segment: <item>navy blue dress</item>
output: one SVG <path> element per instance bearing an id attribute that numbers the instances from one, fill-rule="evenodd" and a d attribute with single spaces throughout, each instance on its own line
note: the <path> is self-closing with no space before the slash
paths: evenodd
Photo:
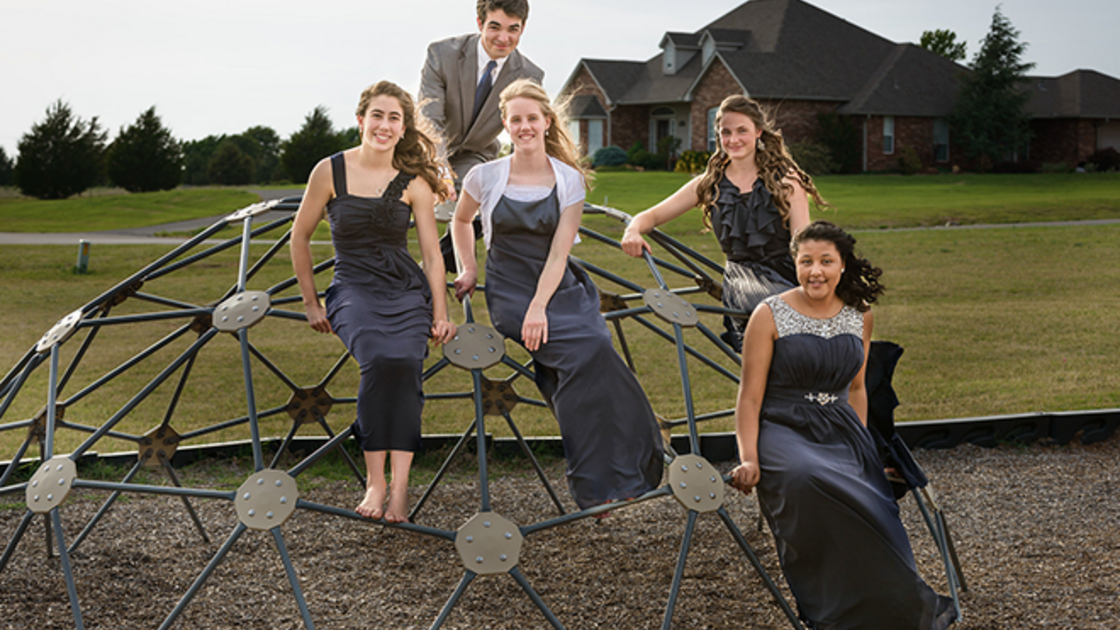
<path id="1" fill-rule="evenodd" d="M 779 337 L 775 342 L 760 419 L 758 446 L 761 476 L 757 489 L 761 508 L 773 532 L 781 566 L 805 620 L 818 630 L 925 630 L 946 628 L 956 617 L 950 599 L 937 595 L 919 576 L 899 510 L 871 435 L 848 402 L 848 387 L 863 363 L 863 314 L 848 305 L 831 319 L 814 319 L 797 312 L 778 295 L 763 301 L 771 308 Z"/>
<path id="2" fill-rule="evenodd" d="M 400 197 L 414 176 L 400 171 L 379 199 L 348 194 L 344 156 L 340 152 L 331 158 L 335 195 L 326 205 L 336 257 L 333 281 L 326 293 L 326 310 L 330 324 L 359 365 L 361 372 L 354 436 L 364 451 L 396 450 L 417 451 L 421 443 L 422 372 L 432 321 L 431 292 L 426 277 L 406 248 L 411 209 Z"/>
<path id="3" fill-rule="evenodd" d="M 658 487 L 663 469 L 663 451 L 658 424 L 643 389 L 612 346 L 611 335 L 599 310 L 598 290 L 585 270 L 569 261 L 561 282 L 547 306 L 548 342 L 532 353 L 537 386 L 559 422 L 567 465 L 567 477 L 571 494 L 581 509 L 614 500 L 631 499 Z M 561 211 L 555 187 L 547 198 L 537 201 L 517 201 L 503 196 L 492 211 L 493 233 L 486 263 L 486 298 L 492 325 L 504 336 L 520 343 L 523 320 L 549 253 Z"/>

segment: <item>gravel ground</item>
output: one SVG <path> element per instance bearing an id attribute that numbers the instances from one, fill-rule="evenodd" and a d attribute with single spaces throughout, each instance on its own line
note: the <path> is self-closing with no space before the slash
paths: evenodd
<path id="1" fill-rule="evenodd" d="M 1120 436 L 1092 446 L 968 447 L 916 453 L 934 483 L 952 529 L 969 588 L 962 598 L 964 617 L 958 629 L 1053 628 L 1120 628 Z M 463 567 L 450 541 L 301 509 L 282 527 L 283 535 L 317 628 L 428 628 L 463 577 Z M 668 497 L 614 511 L 610 518 L 584 520 L 529 535 L 522 549 L 520 570 L 567 628 L 660 628 L 688 513 Z M 157 628 L 232 532 L 237 518 L 228 501 L 194 501 L 212 542 L 203 543 L 178 499 L 132 495 L 119 502 L 71 558 L 87 629 Z M 790 627 L 718 517 L 709 513 L 698 520 L 672 627 L 685 629 L 784 628 Z M 251 530 L 240 538 L 178 620 L 174 628 L 300 628 L 304 627 L 272 535 Z M 70 628 L 74 627 L 58 559 L 45 560 L 43 527 L 36 520 L 0 577 L 0 629 Z M 544 617 L 509 575 L 474 579 L 443 627 L 501 629 L 547 628 Z M 491 484 L 493 509 L 521 525 L 553 517 L 546 494 L 534 479 L 520 474 L 495 478 Z M 443 483 L 418 520 L 419 524 L 455 530 L 479 509 L 477 483 Z M 755 499 L 730 494 L 726 506 L 769 571 L 784 588 L 769 533 L 757 531 L 758 511 Z M 934 547 L 911 498 L 905 498 L 902 511 L 924 576 L 940 593 L 948 590 Z M 70 498 L 61 511 L 68 542 L 73 540 L 98 507 L 99 495 Z M 319 484 L 302 498 L 350 509 L 360 497 L 352 481 Z M 24 510 L 0 509 L 0 541 L 11 540 Z M 561 494 L 567 497 L 558 464 L 548 470 Z M 868 568 L 853 567 L 853 580 Z"/>

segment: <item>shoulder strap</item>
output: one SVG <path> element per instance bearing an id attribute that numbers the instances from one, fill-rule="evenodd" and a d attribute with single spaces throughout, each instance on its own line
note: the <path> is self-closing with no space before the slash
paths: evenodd
<path id="1" fill-rule="evenodd" d="M 343 152 L 339 152 L 331 156 L 331 162 L 334 190 L 336 198 L 347 194 L 347 185 L 345 165 L 345 158 Z"/>
<path id="2" fill-rule="evenodd" d="M 415 174 L 407 173 L 401 169 L 387 187 L 382 198 L 386 200 L 393 200 L 400 199 L 404 191 L 416 176 Z"/>

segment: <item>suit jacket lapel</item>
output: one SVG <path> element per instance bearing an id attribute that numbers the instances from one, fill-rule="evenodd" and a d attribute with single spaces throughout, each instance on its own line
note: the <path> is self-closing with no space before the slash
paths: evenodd
<path id="1" fill-rule="evenodd" d="M 473 108 L 475 93 L 477 87 L 478 65 L 478 35 L 473 35 L 468 41 L 459 60 L 459 68 L 458 77 L 459 85 L 461 118 L 464 129 L 464 138 L 468 134 Z"/>

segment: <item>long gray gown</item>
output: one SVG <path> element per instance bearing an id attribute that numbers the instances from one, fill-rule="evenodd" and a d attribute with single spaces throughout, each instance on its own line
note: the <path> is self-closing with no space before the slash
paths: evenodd
<path id="1" fill-rule="evenodd" d="M 775 343 L 762 410 L 758 443 L 761 477 L 758 487 L 761 508 L 773 532 L 782 568 L 804 619 L 818 630 L 921 630 L 945 628 L 956 618 L 950 599 L 936 595 L 918 575 L 909 541 L 873 440 L 847 400 L 849 386 L 863 363 L 863 315 L 847 305 L 833 319 L 814 319 L 795 311 L 779 295 L 764 300 L 772 311 L 779 336 Z"/>
<path id="2" fill-rule="evenodd" d="M 560 427 L 567 463 L 567 476 L 571 494 L 580 508 L 636 497 L 658 486 L 663 468 L 663 450 L 657 422 L 642 388 L 614 349 L 606 324 L 600 313 L 598 291 L 586 271 L 569 261 L 561 282 L 547 306 L 548 342 L 532 353 L 537 385 L 556 417 Z M 504 336 L 520 343 L 522 322 L 548 255 L 561 212 L 555 187 L 547 198 L 537 201 L 517 201 L 503 196 L 493 209 L 491 243 L 486 264 L 486 298 L 492 324 Z"/>
<path id="3" fill-rule="evenodd" d="M 344 156 L 340 153 L 331 157 L 335 196 L 327 205 L 336 259 L 332 283 L 325 294 L 328 321 L 361 368 L 354 436 L 364 451 L 397 450 L 418 451 L 421 443 L 422 370 L 432 323 L 431 291 L 425 276 L 406 248 L 411 209 L 400 197 L 414 176 L 400 171 L 379 199 L 348 194 Z"/>

